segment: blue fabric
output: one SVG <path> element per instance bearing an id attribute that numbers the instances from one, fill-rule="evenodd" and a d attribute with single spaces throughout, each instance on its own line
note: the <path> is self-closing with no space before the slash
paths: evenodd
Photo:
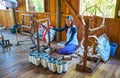
<path id="1" fill-rule="evenodd" d="M 64 31 L 64 28 L 54 28 L 52 29 L 59 32 Z"/>
<path id="2" fill-rule="evenodd" d="M 59 48 L 58 50 L 60 55 L 61 54 L 68 55 L 72 54 L 76 51 L 77 47 L 78 46 L 73 44 L 69 44 L 65 46 L 63 47 L 65 48 Z"/>

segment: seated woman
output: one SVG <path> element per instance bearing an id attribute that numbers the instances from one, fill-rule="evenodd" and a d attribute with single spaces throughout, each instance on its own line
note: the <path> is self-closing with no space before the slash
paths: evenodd
<path id="1" fill-rule="evenodd" d="M 78 44 L 77 34 L 77 30 L 75 25 L 73 25 L 73 17 L 71 16 L 67 16 L 65 22 L 65 27 L 63 28 L 52 28 L 55 30 L 60 32 L 65 30 L 67 38 L 66 42 L 63 48 L 59 48 L 58 51 L 60 54 L 64 54 L 67 55 L 72 54 L 76 51 Z"/>

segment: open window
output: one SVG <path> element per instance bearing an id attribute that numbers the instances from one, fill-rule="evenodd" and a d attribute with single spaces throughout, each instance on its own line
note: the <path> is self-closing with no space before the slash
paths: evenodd
<path id="1" fill-rule="evenodd" d="M 45 10 L 44 4 L 44 0 L 26 0 L 26 11 L 41 12 L 44 12 Z"/>
<path id="2" fill-rule="evenodd" d="M 114 18 L 115 14 L 116 0 L 80 0 L 80 16 L 84 10 L 89 7 L 93 5 L 97 5 L 102 11 L 106 16 L 106 17 L 110 18 Z M 83 15 L 87 14 L 85 15 L 89 16 L 89 13 L 94 11 L 94 12 L 98 13 L 95 15 L 101 16 L 99 12 L 100 11 L 98 11 L 94 8 L 92 9 L 88 11 L 86 11 L 88 12 Z"/>

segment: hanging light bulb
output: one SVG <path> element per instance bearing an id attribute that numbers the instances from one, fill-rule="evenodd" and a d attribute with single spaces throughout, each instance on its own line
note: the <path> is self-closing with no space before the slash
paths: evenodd
<path id="1" fill-rule="evenodd" d="M 1 4 L 5 6 L 6 7 L 11 8 L 15 8 L 19 5 L 18 4 L 17 0 L 0 0 Z"/>

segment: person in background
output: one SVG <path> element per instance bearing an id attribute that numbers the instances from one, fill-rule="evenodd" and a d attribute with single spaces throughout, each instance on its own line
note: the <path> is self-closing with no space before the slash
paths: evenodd
<path id="1" fill-rule="evenodd" d="M 76 50 L 78 45 L 77 32 L 76 26 L 73 24 L 73 17 L 71 16 L 67 16 L 65 20 L 65 27 L 63 28 L 54 28 L 52 29 L 59 32 L 64 31 L 66 32 L 67 39 L 65 44 L 63 48 L 59 48 L 58 50 L 59 54 L 69 55 L 74 53 Z"/>

